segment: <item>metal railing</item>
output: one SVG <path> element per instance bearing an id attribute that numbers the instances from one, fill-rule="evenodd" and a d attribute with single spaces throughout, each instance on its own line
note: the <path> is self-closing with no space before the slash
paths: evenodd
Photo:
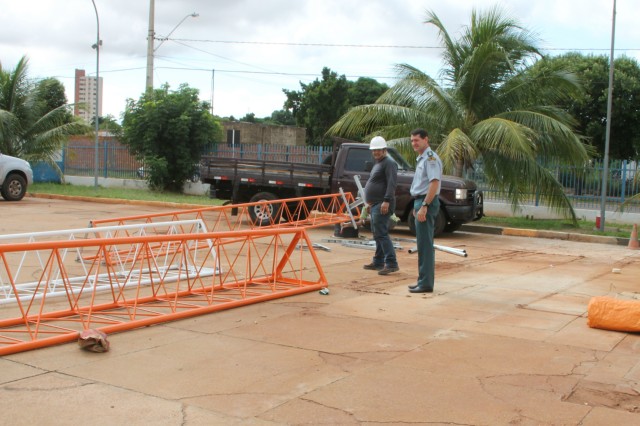
<path id="1" fill-rule="evenodd" d="M 574 208 L 579 209 L 599 209 L 601 204 L 602 190 L 602 177 L 604 169 L 602 160 L 592 160 L 589 165 L 581 168 L 558 164 L 551 164 L 546 167 L 555 174 L 556 179 L 562 184 L 566 195 L 571 201 Z M 614 211 L 619 209 L 625 201 L 631 201 L 624 207 L 627 212 L 640 212 L 640 169 L 637 161 L 619 160 L 613 160 L 609 162 L 607 182 L 606 210 Z M 504 193 L 489 186 L 482 170 L 482 162 L 478 161 L 474 167 L 465 174 L 466 178 L 475 181 L 479 188 L 483 190 L 485 201 L 493 201 L 500 202 L 505 201 L 507 197 Z M 525 203 L 534 206 L 543 205 L 540 194 L 533 191 L 525 199 Z M 634 200 L 629 200 L 635 196 Z"/>

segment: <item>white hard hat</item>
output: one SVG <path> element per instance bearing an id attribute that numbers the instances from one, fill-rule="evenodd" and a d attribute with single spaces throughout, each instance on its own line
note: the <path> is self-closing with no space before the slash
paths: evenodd
<path id="1" fill-rule="evenodd" d="M 371 140 L 370 145 L 370 150 L 382 149 L 386 149 L 387 145 L 386 141 L 383 137 L 379 136 L 376 136 Z"/>

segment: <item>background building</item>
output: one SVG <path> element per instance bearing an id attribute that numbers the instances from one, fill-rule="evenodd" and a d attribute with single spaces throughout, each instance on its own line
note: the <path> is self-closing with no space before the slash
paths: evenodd
<path id="1" fill-rule="evenodd" d="M 274 125 L 234 121 L 223 121 L 222 124 L 225 132 L 227 146 L 246 144 L 283 145 L 296 146 L 305 146 L 306 129 L 301 127 Z"/>
<path id="2" fill-rule="evenodd" d="M 98 116 L 102 116 L 103 82 L 102 76 L 99 78 L 98 84 L 96 84 L 96 78 L 87 76 L 85 74 L 85 70 L 75 69 L 75 76 L 74 109 L 74 115 L 82 117 L 87 122 L 91 122 L 96 114 L 95 110 L 96 106 L 96 94 L 99 94 Z"/>

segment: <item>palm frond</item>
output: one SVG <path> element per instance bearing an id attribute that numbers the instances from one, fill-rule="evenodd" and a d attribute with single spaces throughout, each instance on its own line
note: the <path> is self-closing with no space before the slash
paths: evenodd
<path id="1" fill-rule="evenodd" d="M 455 128 L 441 141 L 436 150 L 443 163 L 443 171 L 448 174 L 460 175 L 460 169 L 468 167 L 474 162 L 480 153 L 476 146 L 474 141 L 465 132 L 458 128 Z"/>
<path id="2" fill-rule="evenodd" d="M 518 123 L 532 130 L 537 134 L 535 138 L 537 158 L 544 161 L 553 160 L 559 160 L 578 167 L 582 166 L 589 160 L 589 154 L 586 146 L 580 138 L 566 122 L 570 117 L 565 116 L 565 113 L 553 107 L 541 107 L 536 110 L 523 110 L 506 112 L 495 116 Z"/>
<path id="3" fill-rule="evenodd" d="M 531 159 L 535 159 L 536 155 L 536 147 L 534 141 L 536 135 L 533 130 L 516 122 L 498 117 L 493 117 L 482 121 L 474 125 L 470 133 L 471 138 L 476 141 L 479 149 L 483 152 L 500 152 L 502 156 L 514 160 Z"/>
<path id="4" fill-rule="evenodd" d="M 379 104 L 375 104 L 358 106 L 351 109 L 329 128 L 326 135 L 333 136 L 352 137 L 364 134 L 372 133 L 376 129 L 383 128 L 398 123 L 403 123 L 407 135 L 410 130 L 424 123 L 424 113 L 418 109 L 388 104 Z"/>
<path id="5" fill-rule="evenodd" d="M 564 216 L 569 218 L 575 222 L 577 218 L 570 201 L 552 171 L 546 168 L 534 159 L 523 158 L 519 160 L 503 156 L 497 152 L 483 154 L 483 167 L 487 181 L 491 187 L 505 194 L 511 205 L 514 212 L 523 204 L 530 201 L 530 196 L 533 189 L 539 201 L 545 204 L 552 210 Z"/>
<path id="6" fill-rule="evenodd" d="M 67 106 L 61 106 L 50 111 L 45 111 L 37 106 L 39 101 L 36 86 L 27 79 L 28 62 L 27 58 L 23 57 L 12 71 L 0 70 L 0 149 L 7 154 L 20 157 L 32 162 L 45 161 L 50 161 L 57 152 L 68 139 L 70 134 L 86 133 L 90 127 L 79 121 L 75 121 L 67 111 Z"/>

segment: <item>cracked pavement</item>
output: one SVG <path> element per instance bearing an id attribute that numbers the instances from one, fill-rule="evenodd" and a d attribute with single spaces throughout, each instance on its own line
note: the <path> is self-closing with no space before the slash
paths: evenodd
<path id="1" fill-rule="evenodd" d="M 316 251 L 330 284 L 330 295 L 310 293 L 110 335 L 111 350 L 105 353 L 87 353 L 72 343 L 0 357 L 0 406 L 5 424 L 66 424 L 201 425 L 349 424 L 566 425 L 640 424 L 640 335 L 588 328 L 587 305 L 592 296 L 637 297 L 640 290 L 640 251 L 620 246 L 561 240 L 459 232 L 437 240 L 438 244 L 467 250 L 467 259 L 436 251 L 436 290 L 433 295 L 409 294 L 406 285 L 414 283 L 418 256 L 407 252 L 408 244 L 397 253 L 401 271 L 384 277 L 361 268 L 372 256 L 372 250 L 323 242 L 331 251 Z M 26 198 L 21 203 L 0 203 L 5 210 L 0 233 L 10 233 L 86 227 L 88 220 L 176 209 L 168 208 Z M 318 242 L 332 235 L 333 227 L 310 231 L 312 240 Z M 406 231 L 396 230 L 394 236 L 411 238 Z"/>

